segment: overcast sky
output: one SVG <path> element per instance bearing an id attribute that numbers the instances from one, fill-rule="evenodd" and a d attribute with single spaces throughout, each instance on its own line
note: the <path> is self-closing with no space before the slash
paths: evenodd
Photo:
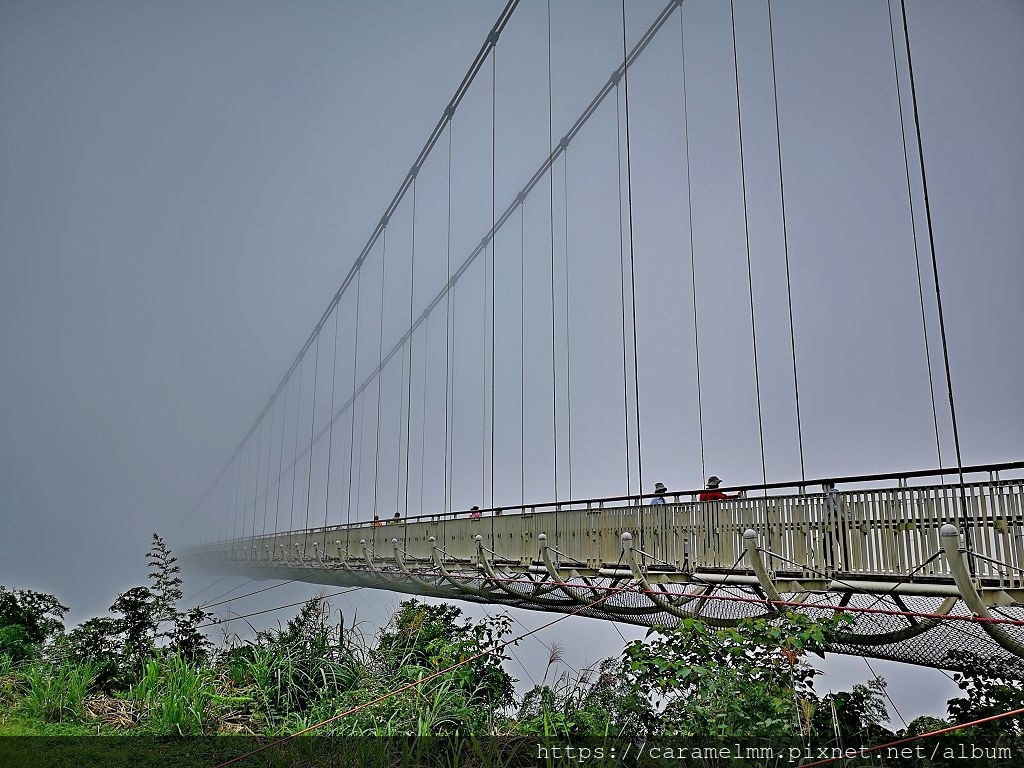
<path id="1" fill-rule="evenodd" d="M 144 575 L 143 554 L 154 529 L 182 539 L 182 522 L 260 411 L 364 244 L 504 3 L 446 2 L 0 3 L 0 356 L 0 584 L 51 591 L 72 606 L 75 622 L 100 612 Z M 644 487 L 694 488 L 712 471 L 734 484 L 760 482 L 762 435 L 769 482 L 800 477 L 766 3 L 737 1 L 737 35 L 762 431 L 758 424 L 728 3 L 686 0 L 681 38 L 677 11 L 630 71 L 629 106 L 639 405 Z M 496 238 L 495 463 L 489 464 L 486 388 L 488 279 L 480 258 L 455 289 L 451 478 L 444 475 L 444 315 L 434 315 L 413 345 L 411 471 L 404 479 L 402 356 L 381 379 L 380 505 L 416 512 L 488 502 L 511 504 L 569 494 L 585 497 L 636 491 L 636 400 L 629 377 L 630 481 L 624 441 L 619 259 L 616 110 L 614 97 L 602 105 L 555 167 L 554 201 L 544 180 Z M 935 467 L 937 460 L 886 2 L 772 3 L 794 324 L 806 471 L 810 477 Z M 1017 74 L 1024 70 L 1024 7 L 1018 2 L 908 2 L 923 143 L 964 463 L 1019 460 L 1024 411 L 1020 401 L 1024 204 L 1024 106 Z M 548 99 L 544 3 L 524 0 L 497 47 L 494 199 L 501 213 L 548 153 Z M 553 2 L 552 123 L 556 143 L 622 58 L 617 3 Z M 452 136 L 452 261 L 460 265 L 488 230 L 491 218 L 491 71 L 488 63 L 457 113 Z M 312 522 L 364 519 L 371 513 L 376 389 L 356 404 L 356 504 L 328 504 L 326 470 L 333 499 L 349 496 L 345 459 L 352 424 L 340 418 L 328 454 L 318 442 L 310 467 Z M 415 315 L 447 280 L 447 135 L 417 180 Z M 353 348 L 356 306 L 352 291 L 340 303 L 336 403 L 378 362 L 382 247 L 377 244 L 360 276 L 359 351 Z M 333 315 L 320 341 L 265 423 L 271 453 L 251 442 L 238 460 L 269 464 L 317 389 L 316 427 L 328 423 L 334 340 Z M 944 464 L 954 463 L 904 53 L 896 41 Z M 410 196 L 390 224 L 385 279 L 385 351 L 407 325 L 413 228 Z M 938 712 L 949 691 L 939 673 L 882 666 L 905 713 Z M 543 638 L 568 643 L 578 663 L 617 653 L 623 643 L 610 623 L 570 619 Z M 549 293 L 551 237 L 555 239 L 559 482 L 555 488 Z M 220 531 L 241 463 L 184 532 Z M 665 3 L 639 0 L 627 4 L 627 35 L 631 46 Z M 685 44 L 694 269 L 691 273 L 680 44 Z M 391 593 L 370 592 L 343 606 L 374 622 L 397 600 Z M 839 660 L 830 667 L 841 680 L 865 678 L 860 660 Z M 702 409 L 697 411 L 693 281 L 696 285 Z M 544 650 L 528 640 L 522 658 L 539 679 Z M 269 594 L 298 600 L 313 589 L 285 587 Z M 213 580 L 189 573 L 187 595 Z"/>

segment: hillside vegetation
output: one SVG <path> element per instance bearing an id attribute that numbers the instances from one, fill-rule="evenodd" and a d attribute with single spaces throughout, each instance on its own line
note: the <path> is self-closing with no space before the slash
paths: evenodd
<path id="1" fill-rule="evenodd" d="M 472 623 L 454 606 L 404 601 L 374 637 L 344 623 L 323 598 L 309 599 L 287 623 L 245 639 L 226 635 L 217 646 L 204 633 L 213 617 L 200 606 L 183 610 L 179 566 L 161 538 L 155 535 L 148 556 L 148 582 L 116 597 L 107 616 L 91 618 L 67 632 L 62 620 L 68 609 L 52 595 L 0 586 L 0 737 L 0 765 L 215 765 L 278 738 L 309 729 L 335 740 L 300 738 L 238 765 L 332 765 L 341 748 L 347 765 L 508 765 L 567 764 L 555 753 L 537 750 L 578 744 L 601 752 L 609 764 L 622 765 L 622 745 L 662 743 L 710 750 L 687 760 L 697 765 L 781 765 L 802 750 L 856 750 L 1024 706 L 1024 686 L 975 658 L 975 674 L 958 678 L 964 696 L 949 701 L 943 718 L 920 718 L 895 731 L 889 723 L 884 680 L 876 679 L 843 692 L 818 695 L 813 684 L 818 673 L 808 660 L 845 621 L 813 622 L 798 613 L 745 621 L 731 628 L 715 628 L 698 619 L 651 631 L 645 640 L 627 644 L 621 655 L 578 669 L 566 663 L 556 643 L 539 682 L 520 699 L 504 663 L 512 642 L 511 619 L 503 613 Z M 1024 718 L 1000 720 L 926 740 L 925 756 L 907 765 L 964 765 L 958 745 L 990 747 L 973 765 L 1021 765 Z M 776 759 L 760 761 L 714 752 L 724 745 L 770 748 Z M 862 755 L 847 765 L 879 764 Z"/>

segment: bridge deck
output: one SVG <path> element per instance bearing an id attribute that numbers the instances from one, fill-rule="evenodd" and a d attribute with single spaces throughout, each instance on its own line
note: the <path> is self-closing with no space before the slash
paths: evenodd
<path id="1" fill-rule="evenodd" d="M 499 515 L 423 516 L 396 524 L 338 526 L 255 536 L 207 545 L 195 553 L 210 565 L 242 569 L 258 578 L 294 579 L 327 584 L 354 585 L 554 611 L 579 610 L 584 615 L 648 625 L 670 624 L 692 615 L 720 624 L 775 611 L 770 601 L 793 602 L 805 613 L 823 616 L 840 609 L 855 612 L 856 625 L 832 646 L 832 650 L 950 668 L 958 663 L 946 654 L 957 649 L 1001 658 L 1024 677 L 1024 626 L 940 620 L 936 616 L 1024 620 L 1024 479 L 992 480 L 981 482 L 876 488 L 842 492 L 835 505 L 824 495 L 793 494 L 703 502 L 671 497 L 665 505 L 611 506 L 599 502 L 505 511 Z"/>

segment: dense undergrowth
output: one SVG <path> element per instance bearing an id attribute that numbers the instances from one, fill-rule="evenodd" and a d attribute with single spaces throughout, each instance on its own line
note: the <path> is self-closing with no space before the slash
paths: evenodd
<path id="1" fill-rule="evenodd" d="M 808 662 L 844 620 L 816 623 L 796 613 L 748 621 L 723 630 L 694 619 L 627 645 L 621 655 L 581 669 L 566 662 L 555 644 L 540 682 L 517 700 L 513 679 L 505 669 L 512 619 L 498 614 L 473 624 L 455 606 L 405 601 L 374 637 L 344 623 L 322 598 L 312 598 L 285 624 L 245 640 L 229 635 L 216 647 L 201 630 L 211 617 L 201 608 L 180 611 L 181 583 L 176 560 L 156 535 L 149 556 L 149 585 L 129 590 L 112 603 L 110 616 L 94 618 L 67 632 L 62 624 L 66 608 L 52 595 L 0 587 L 0 736 L 119 736 L 133 739 L 131 750 L 95 745 L 73 749 L 98 751 L 96 760 L 51 763 L 119 765 L 121 751 L 136 755 L 124 765 L 140 766 L 140 744 L 155 744 L 154 765 L 216 764 L 213 753 L 243 754 L 257 744 L 315 727 L 319 740 L 292 742 L 290 756 L 252 764 L 329 764 L 322 736 L 343 739 L 349 765 L 491 765 L 538 764 L 536 745 L 651 743 L 660 740 L 697 748 L 733 744 L 770 746 L 779 753 L 801 747 L 857 749 L 1024 706 L 1024 687 L 980 659 L 972 659 L 975 674 L 958 677 L 964 696 L 948 702 L 946 718 L 920 718 L 896 731 L 889 724 L 884 681 L 877 679 L 843 692 L 818 695 L 813 684 L 818 673 Z M 943 762 L 941 745 L 972 744 L 1006 749 L 986 765 L 1020 765 L 1023 720 L 1016 717 L 930 739 L 927 759 L 916 765 L 963 765 L 959 758 Z M 9 753 L 12 739 L 0 739 L 0 765 L 22 765 Z M 735 764 L 722 756 L 693 762 L 705 765 Z"/>

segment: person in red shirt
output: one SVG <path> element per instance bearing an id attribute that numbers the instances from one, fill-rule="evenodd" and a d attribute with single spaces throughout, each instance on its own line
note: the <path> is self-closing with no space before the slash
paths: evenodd
<path id="1" fill-rule="evenodd" d="M 718 489 L 722 482 L 719 477 L 713 475 L 707 479 L 706 490 L 701 493 L 699 497 L 700 501 L 722 500 L 740 498 L 740 493 L 732 496 L 726 494 Z"/>

